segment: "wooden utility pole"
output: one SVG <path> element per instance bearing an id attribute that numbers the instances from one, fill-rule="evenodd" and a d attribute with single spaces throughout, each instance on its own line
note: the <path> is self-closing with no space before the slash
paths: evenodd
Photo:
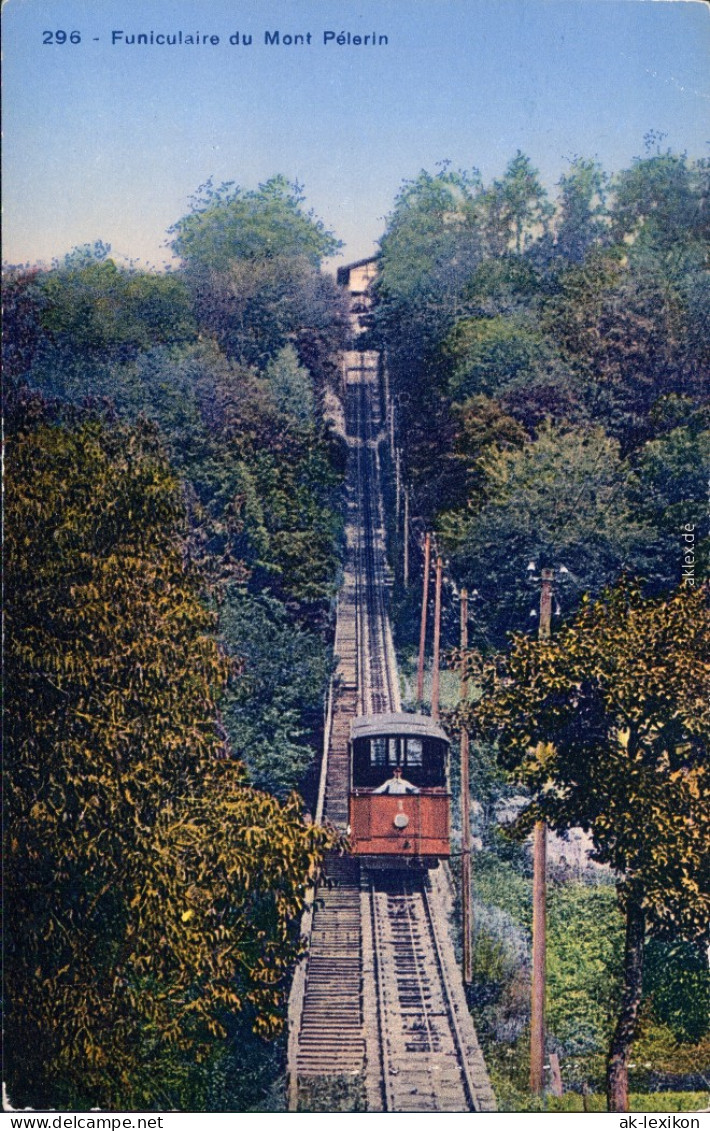
<path id="1" fill-rule="evenodd" d="M 550 569 L 543 569 L 541 572 L 541 590 L 540 607 L 539 638 L 542 642 L 550 639 L 551 631 L 552 595 L 552 584 L 554 577 L 554 571 Z"/>
<path id="2" fill-rule="evenodd" d="M 545 1043 L 545 1018 L 544 1014 L 546 962 L 546 828 L 545 822 L 536 822 L 533 835 L 533 909 L 532 932 L 532 985 L 531 1008 L 530 1075 L 530 1089 L 533 1094 L 541 1094 L 543 1088 Z"/>
<path id="3" fill-rule="evenodd" d="M 382 360 L 382 355 L 380 355 L 379 367 L 380 387 L 380 394 L 384 401 L 384 422 L 388 437 L 390 458 L 394 463 L 395 455 L 394 430 L 393 408 L 392 399 L 390 393 L 389 376 L 387 367 Z"/>
<path id="4" fill-rule="evenodd" d="M 423 688 L 427 622 L 431 543 L 431 536 L 428 532 L 425 537 L 423 589 L 419 647 L 417 683 L 417 701 L 420 706 L 423 701 Z"/>
<path id="5" fill-rule="evenodd" d="M 404 491 L 404 520 L 403 524 L 404 528 L 403 541 L 403 585 L 406 590 L 409 584 L 409 487 L 405 484 Z"/>
<path id="6" fill-rule="evenodd" d="M 395 509 L 397 526 L 399 523 L 401 508 L 401 456 L 400 449 L 397 447 L 395 455 L 395 472 L 396 494 L 396 504 Z"/>
<path id="7" fill-rule="evenodd" d="M 435 719 L 439 719 L 440 677 L 439 665 L 440 660 L 441 597 L 442 577 L 443 564 L 442 558 L 437 554 L 436 566 L 435 602 L 434 621 L 434 635 L 432 669 L 431 716 Z"/>
<path id="8" fill-rule="evenodd" d="M 395 415 L 394 402 L 391 393 L 388 370 L 386 364 L 383 365 L 384 377 L 385 399 L 386 406 L 385 411 L 385 423 L 388 428 L 389 436 L 390 458 L 393 459 L 395 451 Z"/>
<path id="9" fill-rule="evenodd" d="M 461 770 L 462 868 L 462 927 L 463 949 L 463 978 L 465 986 L 472 984 L 472 935 L 473 925 L 471 887 L 471 838 L 470 815 L 469 752 L 469 735 L 465 726 L 461 729 L 460 744 Z M 468 696 L 468 684 L 465 655 L 468 644 L 468 594 L 466 589 L 462 588 L 460 596 L 460 644 L 462 656 L 460 692 L 461 702 L 464 706 Z"/>
<path id="10" fill-rule="evenodd" d="M 531 1023 L 530 1062 L 530 1089 L 533 1094 L 542 1094 L 544 1080 L 545 1034 L 546 946 L 546 824 L 539 820 L 534 826 L 533 839 L 533 898 L 532 953 Z M 541 577 L 540 615 L 538 636 L 540 641 L 549 641 L 551 628 L 552 594 L 553 569 L 542 569 Z"/>

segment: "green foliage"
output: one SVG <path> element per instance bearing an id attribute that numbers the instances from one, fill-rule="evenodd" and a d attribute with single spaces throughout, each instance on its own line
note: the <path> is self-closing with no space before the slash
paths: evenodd
<path id="1" fill-rule="evenodd" d="M 696 580 L 708 576 L 708 563 L 710 559 L 710 517 L 705 499 L 707 468 L 710 464 L 710 428 L 701 426 L 707 422 L 708 411 L 692 413 L 687 402 L 674 397 L 677 403 L 663 405 L 669 417 L 675 408 L 686 414 L 683 424 L 646 443 L 638 452 L 636 460 L 637 479 L 632 488 L 636 499 L 638 512 L 656 532 L 652 556 L 655 576 L 667 582 L 668 564 L 675 560 L 675 581 L 682 581 L 685 551 L 692 549 Z"/>
<path id="2" fill-rule="evenodd" d="M 292 417 L 300 424 L 304 425 L 312 422 L 314 418 L 314 402 L 312 381 L 308 370 L 299 364 L 298 355 L 292 345 L 286 345 L 267 366 L 265 376 L 274 399 L 279 410 Z"/>
<path id="3" fill-rule="evenodd" d="M 696 187 L 696 173 L 684 156 L 677 156 L 668 151 L 641 159 L 636 159 L 630 169 L 622 171 L 615 180 L 613 205 L 611 211 L 612 233 L 616 239 L 633 237 L 644 242 L 667 247 L 686 240 L 700 220 Z"/>
<path id="4" fill-rule="evenodd" d="M 532 790 L 533 802 L 518 820 L 518 827 L 528 829 L 534 819 L 543 819 L 558 831 L 580 826 L 592 834 L 596 858 L 616 869 L 627 918 L 623 989 L 607 1064 L 607 1093 L 612 1110 L 627 1110 L 629 1052 L 639 1019 L 645 930 L 661 936 L 707 942 L 710 907 L 709 867 L 710 803 L 707 756 L 710 722 L 706 691 L 710 674 L 710 613 L 705 592 L 683 588 L 665 602 L 644 601 L 626 584 L 595 603 L 585 601 L 574 623 L 563 629 L 551 643 L 517 636 L 501 677 L 496 676 L 475 708 L 475 719 L 487 735 L 497 735 L 503 761 L 515 778 Z"/>
<path id="5" fill-rule="evenodd" d="M 254 597 L 244 591 L 231 591 L 226 596 L 220 619 L 221 636 L 228 650 L 237 659 L 239 674 L 223 700 L 223 718 L 233 750 L 248 766 L 253 784 L 281 795 L 299 785 L 314 756 L 314 740 L 323 723 L 323 693 L 331 671 L 324 643 L 314 632 L 294 627 L 281 604 L 273 598 Z"/>
<path id="6" fill-rule="evenodd" d="M 464 296 L 473 305 L 488 316 L 513 314 L 524 310 L 537 298 L 540 286 L 539 272 L 530 260 L 507 252 L 497 257 L 483 259 L 473 272 L 464 288 Z"/>
<path id="7" fill-rule="evenodd" d="M 521 1112 L 533 1110 L 542 1110 L 542 1103 L 538 1097 L 531 1097 L 528 1084 L 529 1074 L 529 1046 L 521 1042 L 517 1046 L 493 1043 L 485 1048 L 486 1064 L 495 1093 L 499 1112 Z"/>
<path id="8" fill-rule="evenodd" d="M 341 245 L 310 212 L 305 212 L 301 188 L 276 175 L 257 189 L 246 192 L 229 183 L 215 190 L 210 181 L 201 188 L 190 212 L 173 226 L 173 248 L 182 259 L 200 327 L 214 336 L 227 355 L 245 364 L 265 366 L 293 339 L 303 361 L 310 363 L 320 380 L 328 373 L 327 357 L 344 341 L 345 316 L 336 296 L 335 284 L 318 273 L 322 259 L 336 253 Z"/>
<path id="9" fill-rule="evenodd" d="M 518 868 L 491 850 L 475 853 L 472 871 L 474 896 L 473 983 L 470 998 L 478 1034 L 483 1043 L 488 1063 L 488 1052 L 497 1049 L 512 1049 L 524 1039 L 529 1019 L 529 964 L 530 960 L 529 939 L 531 900 L 530 879 L 523 876 Z"/>
<path id="10" fill-rule="evenodd" d="M 480 258 L 480 239 L 474 205 L 479 188 L 479 175 L 460 172 L 444 167 L 436 175 L 423 171 L 412 181 L 405 183 L 399 193 L 382 242 L 380 269 L 377 288 L 385 317 L 399 309 L 410 316 L 417 309 L 434 317 L 447 298 L 455 299 L 459 288 Z M 438 316 L 446 316 L 443 309 Z"/>
<path id="11" fill-rule="evenodd" d="M 611 308 L 614 294 L 624 277 L 624 252 L 620 247 L 604 248 L 592 247 L 582 262 L 572 264 L 559 274 L 555 291 L 544 304 L 541 311 L 543 328 L 558 341 L 571 364 L 586 373 L 598 374 L 598 366 L 594 369 L 595 357 L 604 346 L 602 338 L 602 317 L 606 310 Z"/>
<path id="12" fill-rule="evenodd" d="M 183 358 L 181 365 L 199 416 L 196 426 L 174 431 L 170 441 L 175 463 L 192 485 L 203 512 L 194 514 L 204 548 L 229 584 L 235 579 L 236 563 L 240 562 L 256 588 L 267 586 L 303 618 L 322 621 L 328 610 L 339 562 L 339 539 L 342 523 L 339 511 L 343 452 L 316 421 L 303 422 L 279 409 L 270 383 L 219 355 L 214 347 L 202 348 Z M 152 387 L 170 379 L 169 358 L 162 359 L 152 381 Z M 150 393 L 155 405 L 160 406 L 160 394 Z M 190 404 L 178 398 L 175 406 Z M 180 421 L 167 421 L 173 429 Z"/>
<path id="13" fill-rule="evenodd" d="M 447 482 L 447 505 L 440 510 L 437 521 L 438 531 L 447 547 L 455 548 L 465 536 L 469 511 L 479 511 L 488 497 L 488 478 L 486 472 L 486 460 L 492 452 L 522 447 L 528 437 L 520 424 L 505 412 L 495 398 L 478 395 L 452 406 L 452 413 L 457 426 L 457 434 L 447 460 L 443 461 Z"/>
<path id="14" fill-rule="evenodd" d="M 292 341 L 307 360 L 310 353 L 332 352 L 343 344 L 345 320 L 335 292 L 335 283 L 318 273 L 305 257 L 295 258 L 281 255 L 253 261 L 237 258 L 219 271 L 213 268 L 187 266 L 186 272 L 199 325 L 202 331 L 214 337 L 227 355 L 243 364 L 262 368 Z"/>
<path id="15" fill-rule="evenodd" d="M 547 920 L 547 988 L 546 1011 L 548 1042 L 561 1058 L 565 1088 L 579 1091 L 586 1088 L 594 1092 L 603 1087 L 604 1059 L 621 997 L 624 920 L 612 884 L 553 883 L 548 887 Z M 501 1108 L 508 1110 L 532 1110 L 528 1093 L 529 935 L 531 920 L 531 888 L 519 870 L 489 852 L 478 852 L 474 859 L 475 920 L 473 1011 Z M 707 964 L 702 950 L 690 944 L 650 939 L 644 978 L 644 1001 L 639 1033 L 634 1046 L 633 1086 L 655 1089 L 671 1080 L 686 1088 L 710 1062 L 708 1041 Z M 630 1110 L 656 1110 L 654 1097 L 631 1097 Z"/>
<path id="16" fill-rule="evenodd" d="M 77 261 L 69 257 L 67 263 L 47 273 L 42 280 L 42 325 L 53 342 L 60 346 L 70 345 L 73 352 L 87 351 L 92 354 L 108 351 L 130 353 L 161 343 L 189 340 L 195 338 L 196 328 L 184 279 L 176 274 L 154 274 L 119 268 L 111 259 L 98 260 L 81 257 Z"/>
<path id="17" fill-rule="evenodd" d="M 279 380 L 286 380 L 278 367 L 261 379 L 254 371 L 227 359 L 212 342 L 147 350 L 131 361 L 95 364 L 77 358 L 72 368 L 36 364 L 28 376 L 41 390 L 80 402 L 89 390 L 96 397 L 109 397 L 123 416 L 134 420 L 145 414 L 160 424 L 174 466 L 188 484 L 192 530 L 191 551 L 219 587 L 252 576 L 255 587 L 268 585 L 301 615 L 322 619 L 327 613 L 339 562 L 340 512 L 343 454 L 337 442 L 321 427 L 311 404 L 298 400 L 298 387 L 290 388 L 290 412 L 279 406 Z M 287 374 L 307 391 L 308 373 L 292 365 L 293 353 L 286 352 Z M 310 418 L 303 420 L 298 413 L 308 406 Z"/>
<path id="18" fill-rule="evenodd" d="M 482 259 L 482 241 L 475 203 L 479 187 L 478 175 L 456 172 L 445 166 L 436 174 L 424 172 L 401 188 L 381 244 L 374 325 L 375 340 L 387 350 L 389 375 L 398 404 L 399 425 L 407 447 L 406 458 L 423 491 L 434 493 L 441 478 L 436 464 L 443 434 L 450 432 L 442 396 L 447 381 L 437 361 L 439 344 L 460 316 L 465 283 Z"/>
<path id="19" fill-rule="evenodd" d="M 556 227 L 555 252 L 570 263 L 578 263 L 584 260 L 588 251 L 602 238 L 606 230 L 605 192 L 607 179 L 598 163 L 578 157 L 572 163 L 569 172 L 563 175 L 560 181 L 559 219 Z"/>
<path id="20" fill-rule="evenodd" d="M 365 1112 L 368 1110 L 365 1083 L 361 1076 L 329 1076 L 325 1077 L 309 1077 L 299 1083 L 298 1112 L 345 1113 Z"/>
<path id="21" fill-rule="evenodd" d="M 523 876 L 518 868 L 492 854 L 484 852 L 476 854 L 474 873 L 474 888 L 477 898 L 481 903 L 498 907 L 505 911 L 513 921 L 527 928 L 531 926 L 531 887 L 530 878 Z"/>
<path id="22" fill-rule="evenodd" d="M 44 303 L 41 283 L 42 273 L 39 268 L 3 268 L 2 284 L 3 296 L 2 312 L 3 318 L 2 351 L 2 368 L 7 383 L 16 381 L 31 367 L 42 341 L 41 314 Z"/>
<path id="23" fill-rule="evenodd" d="M 585 414 L 576 378 L 566 367 L 550 339 L 545 337 L 527 313 L 514 312 L 510 314 L 461 319 L 441 345 L 442 367 L 448 375 L 448 393 L 454 400 L 451 411 L 456 421 L 458 401 L 482 395 L 497 399 L 500 409 L 517 420 L 524 429 L 533 434 L 545 422 L 563 422 L 584 421 Z M 459 433 L 454 442 L 455 448 L 462 441 Z"/>
<path id="24" fill-rule="evenodd" d="M 497 734 L 505 765 L 535 793 L 535 809 L 557 830 L 579 825 L 592 833 L 598 859 L 631 876 L 643 893 L 643 905 L 652 926 L 694 938 L 707 932 L 709 894 L 703 876 L 707 866 L 708 824 L 708 787 L 706 757 L 710 718 L 703 692 L 708 682 L 710 622 L 705 594 L 683 588 L 666 601 L 644 601 L 625 585 L 596 602 L 585 601 L 575 621 L 546 644 L 519 636 L 505 664 L 506 679 L 490 689 L 475 710 L 482 727 Z"/>
<path id="25" fill-rule="evenodd" d="M 634 1113 L 699 1112 L 705 1110 L 708 1102 L 708 1092 L 654 1092 L 650 1094 L 632 1093 L 629 1098 L 629 1111 Z M 602 1113 L 607 1111 L 606 1098 L 602 1095 L 589 1095 L 585 1097 L 575 1092 L 569 1092 L 560 1097 L 547 1096 L 545 1102 L 545 1111 L 552 1113 L 581 1113 L 585 1111 Z"/>
<path id="26" fill-rule="evenodd" d="M 103 244 L 78 249 L 50 271 L 12 272 L 9 277 L 9 337 L 5 344 L 14 406 L 8 457 L 8 623 L 7 681 L 9 790 L 8 909 L 19 930 L 7 950 L 8 1082 L 13 1102 L 44 1106 L 233 1110 L 282 1105 L 283 1017 L 306 890 L 330 838 L 302 821 L 302 801 L 289 793 L 311 760 L 329 671 L 324 640 L 340 553 L 343 450 L 322 424 L 322 400 L 339 375 L 333 354 L 344 337 L 345 317 L 334 282 L 318 273 L 318 263 L 337 243 L 303 207 L 299 191 L 277 177 L 254 193 L 210 190 L 174 231 L 186 268 L 163 276 L 116 267 Z M 256 780 L 282 799 L 247 786 L 247 771 L 225 746 L 216 704 L 230 673 L 222 703 L 227 732 Z M 51 417 L 24 386 L 65 402 Z M 101 407 L 102 423 L 86 414 L 85 402 Z M 217 614 L 203 605 L 203 578 Z"/>
<path id="27" fill-rule="evenodd" d="M 670 247 L 637 242 L 588 255 L 584 263 L 561 274 L 558 291 L 545 305 L 542 324 L 559 342 L 566 362 L 577 375 L 581 394 L 589 414 L 620 440 L 628 452 L 653 435 L 653 414 L 659 402 L 670 394 L 687 398 L 694 407 L 707 401 L 708 356 L 706 334 L 710 308 L 708 297 L 707 245 L 685 240 Z"/>
<path id="28" fill-rule="evenodd" d="M 492 318 L 477 318 L 458 322 L 443 344 L 442 349 L 452 368 L 450 380 L 450 392 L 453 398 L 459 401 L 476 394 L 498 394 L 514 381 L 531 382 L 546 359 L 540 335 L 518 320 L 497 316 Z"/>
<path id="29" fill-rule="evenodd" d="M 490 251 L 499 256 L 512 248 L 519 255 L 551 218 L 553 210 L 547 199 L 547 195 L 529 158 L 519 150 L 509 163 L 502 178 L 495 182 L 483 197 L 485 221 L 484 225 Z"/>
<path id="30" fill-rule="evenodd" d="M 248 460 L 262 501 L 264 520 L 270 539 L 269 560 L 264 563 L 273 592 L 297 607 L 303 618 L 322 617 L 328 601 L 334 594 L 334 583 L 339 560 L 338 538 L 342 525 L 336 506 L 339 501 L 341 477 L 334 469 L 327 440 L 318 437 L 314 430 L 284 426 L 276 418 L 271 436 L 264 427 L 258 439 L 244 434 L 236 437 L 243 445 L 242 456 Z M 272 436 L 272 444 L 261 446 Z"/>
<path id="31" fill-rule="evenodd" d="M 654 1018 L 669 1027 L 677 1041 L 698 1041 L 710 1031 L 710 974 L 706 956 L 700 947 L 682 940 L 671 943 L 658 939 L 653 939 L 648 943 L 644 973 L 644 991 L 651 999 Z"/>
<path id="32" fill-rule="evenodd" d="M 227 671 L 214 639 L 214 619 L 201 604 L 197 579 L 184 562 L 181 497 L 150 428 L 109 430 L 94 421 L 79 422 L 73 429 L 40 420 L 20 424 L 10 433 L 7 464 L 6 745 L 8 828 L 6 866 L 8 918 L 19 927 L 5 951 L 9 1041 L 8 1086 L 15 1102 L 47 1107 L 57 1104 L 150 1107 L 167 1103 L 161 1078 L 179 1056 L 183 1077 L 227 1035 L 227 1018 L 239 1013 L 264 1037 L 281 1028 L 289 972 L 297 951 L 295 931 L 308 883 L 324 846 L 323 833 L 302 823 L 296 797 L 284 804 L 246 787 L 244 769 L 223 751 L 216 727 L 216 697 Z"/>
<path id="33" fill-rule="evenodd" d="M 502 178 L 489 186 L 445 167 L 435 175 L 425 173 L 403 186 L 383 239 L 374 323 L 377 340 L 386 347 L 395 400 L 404 475 L 412 485 L 414 513 L 456 542 L 489 489 L 485 474 L 463 475 L 460 456 L 467 443 L 457 402 L 466 397 L 486 395 L 534 437 L 548 422 L 589 432 L 591 421 L 620 443 L 620 455 L 638 460 L 646 443 L 659 439 L 664 431 L 661 408 L 669 397 L 685 402 L 691 415 L 707 402 L 710 368 L 710 289 L 707 265 L 707 164 L 659 152 L 640 161 L 611 181 L 596 163 L 578 156 L 560 183 L 555 220 L 535 170 L 525 154 L 517 153 Z M 617 578 L 620 564 L 647 575 L 656 591 L 667 591 L 677 583 L 678 552 L 664 525 L 672 516 L 641 506 L 647 536 L 627 554 L 629 540 L 604 554 L 603 584 Z M 516 623 L 505 608 L 496 641 Z M 512 509 L 507 530 L 515 542 L 520 532 Z M 697 471 L 682 488 L 695 493 Z M 621 507 L 638 504 L 621 490 Z"/>
<path id="34" fill-rule="evenodd" d="M 173 250 L 189 264 L 224 270 L 234 259 L 255 264 L 278 257 L 297 259 L 304 258 L 314 267 L 318 267 L 323 258 L 334 254 L 341 245 L 319 220 L 303 208 L 304 198 L 301 187 L 290 183 L 282 176 L 274 176 L 254 190 L 245 191 L 231 183 L 226 183 L 215 189 L 211 181 L 200 187 L 192 203 L 192 210 L 173 226 Z"/>
<path id="35" fill-rule="evenodd" d="M 160 1094 L 156 1106 L 165 1111 L 200 1112 L 247 1112 L 258 1111 L 273 1112 L 285 1110 L 285 1035 L 267 1040 L 256 1035 L 245 1026 L 241 1015 L 224 1016 L 226 1037 L 213 1043 L 205 1059 L 191 1062 L 178 1050 L 162 1052 L 156 1071 L 160 1073 Z"/>
<path id="36" fill-rule="evenodd" d="M 631 1073 L 631 1078 L 637 1088 L 655 1089 L 659 1087 L 677 1086 L 682 1087 L 702 1087 L 707 1080 L 710 1067 L 710 1037 L 707 1033 L 696 1040 L 689 1040 L 677 1035 L 672 1026 L 656 1021 L 652 1005 L 642 1009 L 637 1037 L 634 1046 L 634 1063 Z"/>
<path id="37" fill-rule="evenodd" d="M 547 995 L 546 1014 L 550 1034 L 564 1060 L 568 1084 L 574 1082 L 573 1076 L 583 1083 L 588 1068 L 583 1057 L 601 1054 L 609 1043 L 620 998 L 624 931 L 623 917 L 619 909 L 613 885 L 554 884 L 549 890 L 548 913 Z"/>
<path id="38" fill-rule="evenodd" d="M 601 1083 L 604 1051 L 609 1040 L 619 1002 L 623 944 L 623 918 L 619 910 L 613 886 L 557 883 L 549 887 L 547 945 L 547 1028 L 549 1040 L 564 1061 L 568 1084 Z M 514 1047 L 513 1061 L 525 1043 L 529 1016 L 529 979 L 532 902 L 531 881 L 522 875 L 520 869 L 490 852 L 477 853 L 474 860 L 475 924 L 473 1005 L 479 1031 L 488 1048 L 492 1043 Z M 511 1060 L 507 1074 L 517 1072 Z"/>
<path id="39" fill-rule="evenodd" d="M 502 645 L 507 631 L 522 629 L 531 623 L 530 609 L 536 607 L 539 598 L 526 586 L 526 570 L 531 559 L 540 568 L 564 564 L 575 580 L 559 597 L 566 610 L 577 604 L 583 591 L 597 593 L 614 579 L 624 567 L 643 569 L 651 533 L 635 513 L 629 493 L 632 480 L 628 466 L 621 460 L 617 444 L 599 429 L 585 431 L 542 427 L 537 438 L 522 447 L 489 446 L 478 462 L 483 478 L 484 501 L 460 522 L 454 562 L 458 576 L 483 596 L 477 611 L 477 622 L 483 624 L 491 642 Z"/>

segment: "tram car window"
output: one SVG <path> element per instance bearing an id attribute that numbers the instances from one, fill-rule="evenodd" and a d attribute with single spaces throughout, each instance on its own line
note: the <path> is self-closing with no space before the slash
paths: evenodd
<path id="1" fill-rule="evenodd" d="M 448 762 L 449 740 L 443 728 L 429 716 L 401 713 L 360 716 L 352 723 L 350 749 L 351 759 L 350 822 L 351 841 L 355 854 L 388 857 L 416 857 L 431 861 L 449 855 L 449 813 Z"/>

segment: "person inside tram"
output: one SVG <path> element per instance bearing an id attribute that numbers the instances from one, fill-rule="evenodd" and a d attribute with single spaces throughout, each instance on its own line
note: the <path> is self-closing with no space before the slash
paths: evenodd
<path id="1" fill-rule="evenodd" d="M 420 792 L 419 788 L 408 781 L 402 775 L 402 767 L 398 765 L 393 768 L 393 777 L 387 780 L 381 785 L 372 791 L 376 794 L 395 794 L 399 795 L 408 794 L 417 794 Z"/>

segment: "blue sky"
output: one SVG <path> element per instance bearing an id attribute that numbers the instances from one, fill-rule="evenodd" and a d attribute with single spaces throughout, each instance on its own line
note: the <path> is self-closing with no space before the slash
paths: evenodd
<path id="1" fill-rule="evenodd" d="M 343 262 L 372 254 L 401 182 L 445 158 L 462 168 L 478 167 L 486 181 L 500 175 L 518 147 L 528 153 L 551 188 L 575 154 L 598 158 L 608 171 L 622 168 L 643 151 L 643 135 L 652 128 L 668 134 L 664 144 L 695 157 L 710 156 L 710 4 L 680 0 L 165 0 L 6 0 L 3 10 L 4 80 L 4 261 L 45 263 L 82 243 L 102 238 L 120 256 L 159 266 L 167 260 L 166 230 L 187 210 L 191 193 L 210 176 L 250 188 L 277 172 L 304 184 L 308 204 L 346 243 Z M 130 46 L 110 43 L 114 29 L 125 33 L 195 33 L 220 35 L 219 46 Z M 324 30 L 388 36 L 387 47 L 322 45 Z M 311 46 L 265 46 L 264 32 L 312 35 Z M 43 32 L 80 31 L 81 44 L 43 44 Z M 253 35 L 252 46 L 231 46 L 227 40 L 237 31 Z"/>

